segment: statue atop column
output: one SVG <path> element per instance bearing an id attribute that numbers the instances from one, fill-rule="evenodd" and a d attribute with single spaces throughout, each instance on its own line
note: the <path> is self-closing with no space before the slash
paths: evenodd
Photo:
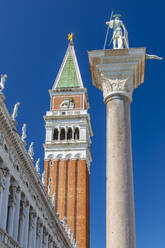
<path id="1" fill-rule="evenodd" d="M 109 28 L 113 29 L 113 35 L 111 40 L 110 43 L 111 44 L 112 39 L 113 41 L 113 49 L 118 49 L 129 48 L 128 35 L 128 33 L 122 21 L 120 18 L 121 15 L 117 14 L 116 14 L 111 17 L 115 19 L 112 19 L 108 22 L 105 23 L 109 26 Z"/>

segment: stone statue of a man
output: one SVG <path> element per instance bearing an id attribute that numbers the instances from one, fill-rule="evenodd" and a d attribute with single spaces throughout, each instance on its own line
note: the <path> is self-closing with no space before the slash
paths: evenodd
<path id="1" fill-rule="evenodd" d="M 0 92 L 2 92 L 4 88 L 4 86 L 7 76 L 6 74 L 2 75 L 4 74 L 1 74 L 0 88 Z"/>
<path id="2" fill-rule="evenodd" d="M 42 183 L 45 187 L 45 172 L 43 172 L 42 175 Z"/>
<path id="3" fill-rule="evenodd" d="M 39 172 L 40 174 L 40 169 L 39 165 L 40 161 L 40 158 L 38 158 L 37 162 L 36 160 L 36 164 L 35 168 L 38 174 Z"/>
<path id="4" fill-rule="evenodd" d="M 54 207 L 55 204 L 55 198 L 56 194 L 54 193 L 52 197 L 52 203 Z"/>
<path id="5" fill-rule="evenodd" d="M 48 194 L 50 197 L 51 189 L 51 183 L 49 183 L 48 186 Z"/>
<path id="6" fill-rule="evenodd" d="M 17 102 L 14 107 L 12 115 L 12 119 L 15 120 L 18 114 L 18 107 L 20 104 L 21 103 Z"/>
<path id="7" fill-rule="evenodd" d="M 34 151 L 33 150 L 34 142 L 31 142 L 30 146 L 29 147 L 28 153 L 30 156 L 33 161 Z"/>
<path id="8" fill-rule="evenodd" d="M 26 133 L 26 124 L 24 123 L 22 127 L 22 134 L 21 138 L 23 142 L 24 142 L 27 136 Z"/>
<path id="9" fill-rule="evenodd" d="M 116 49 L 120 49 L 124 48 L 124 46 L 127 48 L 129 48 L 128 38 L 128 34 L 126 29 L 123 23 L 120 19 L 120 15 L 114 15 L 112 16 L 116 19 L 112 20 L 108 21 L 110 22 L 106 22 L 107 26 L 108 24 L 110 28 L 113 29 L 113 34 L 112 38 L 113 42 L 113 48 Z M 122 31 L 122 27 L 124 31 L 124 35 L 121 33 L 123 33 Z"/>

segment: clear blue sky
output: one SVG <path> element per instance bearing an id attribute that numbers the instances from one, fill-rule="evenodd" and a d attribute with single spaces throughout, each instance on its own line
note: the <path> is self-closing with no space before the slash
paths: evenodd
<path id="1" fill-rule="evenodd" d="M 108 19 L 112 10 L 122 14 L 122 18 L 128 30 L 130 46 L 135 47 L 146 46 L 148 53 L 155 54 L 165 57 L 164 37 L 165 39 L 164 16 L 165 3 L 161 0 L 154 1 L 143 0 L 125 1 L 117 0 L 113 1 L 85 0 L 60 1 L 54 0 L 0 0 L 0 72 L 8 74 L 5 91 L 7 105 L 10 112 L 17 101 L 21 102 L 18 119 L 18 129 L 21 130 L 22 124 L 27 122 L 27 143 L 35 141 L 35 160 L 40 156 L 43 165 L 43 146 L 45 135 L 43 116 L 49 108 L 49 96 L 48 91 L 52 86 L 55 79 L 68 45 L 67 34 L 72 31 L 75 35 L 74 42 L 84 85 L 88 89 L 89 99 L 91 107 L 90 111 L 93 130 L 94 135 L 92 139 L 92 152 L 93 160 L 91 168 L 91 248 L 105 247 L 105 119 L 105 108 L 101 92 L 92 86 L 87 55 L 87 50 L 102 49 L 104 42 L 106 31 L 105 23 Z M 145 83 L 135 90 L 131 107 L 132 119 L 132 133 L 135 198 L 137 248 L 161 248 L 165 246 L 165 99 L 164 95 L 165 87 L 163 74 L 165 69 L 165 61 L 147 61 L 146 66 Z"/>

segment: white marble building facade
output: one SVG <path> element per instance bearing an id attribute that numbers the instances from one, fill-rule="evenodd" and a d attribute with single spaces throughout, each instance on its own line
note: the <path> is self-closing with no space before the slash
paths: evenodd
<path id="1" fill-rule="evenodd" d="M 71 238 L 71 234 L 67 230 L 65 224 L 59 220 L 58 215 L 55 211 L 52 203 L 52 199 L 48 196 L 39 174 L 34 166 L 34 161 L 29 155 L 26 148 L 26 144 L 22 141 L 21 137 L 16 128 L 16 121 L 14 121 L 9 113 L 4 101 L 5 97 L 1 92 L 0 97 L 0 247 L 21 248 L 70 248 L 77 247 L 76 242 Z"/>

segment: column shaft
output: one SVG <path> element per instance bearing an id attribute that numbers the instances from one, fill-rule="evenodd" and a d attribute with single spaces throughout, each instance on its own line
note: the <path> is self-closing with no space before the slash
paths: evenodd
<path id="1" fill-rule="evenodd" d="M 35 248 L 36 248 L 36 232 L 37 222 L 37 218 L 38 217 L 34 216 L 34 224 L 33 229 L 32 242 L 32 246 L 30 247 Z"/>
<path id="2" fill-rule="evenodd" d="M 45 248 L 48 248 L 48 234 L 46 232 L 45 239 Z"/>
<path id="3" fill-rule="evenodd" d="M 19 224 L 19 229 L 18 240 L 21 246 L 23 245 L 23 237 L 24 239 L 23 234 L 24 234 L 23 229 L 24 231 L 25 216 L 22 214 L 21 213 Z"/>
<path id="4" fill-rule="evenodd" d="M 17 191 L 16 201 L 16 205 L 14 215 L 14 221 L 13 236 L 14 240 L 17 241 L 18 234 L 19 220 L 20 205 L 20 191 L 21 190 Z"/>
<path id="5" fill-rule="evenodd" d="M 43 226 L 41 226 L 40 230 L 40 234 L 39 247 L 38 248 L 42 247 L 43 235 Z"/>
<path id="6" fill-rule="evenodd" d="M 14 216 L 15 205 L 16 204 L 12 203 L 9 205 L 8 214 L 8 220 L 7 227 L 7 231 L 10 237 L 11 235 L 12 237 L 13 230 Z"/>
<path id="7" fill-rule="evenodd" d="M 28 205 L 27 204 L 26 211 L 25 221 L 24 230 L 24 237 L 23 244 L 23 248 L 27 248 L 28 246 L 28 242 L 29 228 L 29 210 L 30 206 Z"/>
<path id="8" fill-rule="evenodd" d="M 10 181 L 10 177 L 11 176 L 7 175 L 5 184 L 5 188 L 2 193 L 2 203 L 0 211 L 0 227 L 4 230 L 6 230 L 7 219 L 8 205 L 9 191 Z"/>
<path id="9" fill-rule="evenodd" d="M 107 166 L 106 170 L 107 177 L 106 188 L 106 221 L 107 219 L 106 228 L 107 235 L 106 246 L 108 248 L 136 248 L 135 237 L 135 227 L 134 208 L 133 185 L 132 159 L 131 142 L 130 110 L 130 104 L 128 98 L 120 95 L 116 95 L 108 99 L 107 104 Z"/>

